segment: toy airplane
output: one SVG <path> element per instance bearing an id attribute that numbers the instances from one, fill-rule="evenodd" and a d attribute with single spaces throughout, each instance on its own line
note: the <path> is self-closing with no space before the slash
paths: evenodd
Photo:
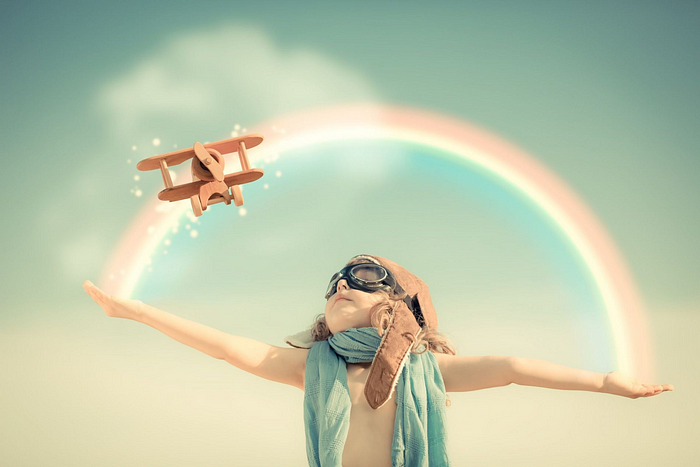
<path id="1" fill-rule="evenodd" d="M 166 188 L 157 194 L 160 200 L 172 202 L 190 198 L 193 211 L 195 216 L 200 217 L 208 206 L 222 201 L 229 205 L 232 197 L 236 206 L 243 206 L 243 198 L 239 185 L 255 181 L 261 178 L 265 174 L 262 169 L 250 168 L 246 150 L 258 145 L 263 141 L 263 136 L 258 134 L 250 134 L 243 136 L 224 140 L 212 143 L 203 144 L 196 142 L 193 147 L 150 157 L 142 160 L 136 166 L 138 170 L 145 171 L 153 170 L 160 168 Z M 193 181 L 187 184 L 174 186 L 168 170 L 169 166 L 177 165 L 192 158 L 191 172 Z M 223 174 L 224 160 L 222 155 L 227 153 L 238 152 L 242 170 L 231 174 Z"/>

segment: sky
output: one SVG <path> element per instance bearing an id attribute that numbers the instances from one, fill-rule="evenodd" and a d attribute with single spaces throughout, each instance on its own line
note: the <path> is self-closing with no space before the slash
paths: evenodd
<path id="1" fill-rule="evenodd" d="M 643 303 L 654 361 L 654 384 L 675 384 L 675 392 L 634 400 L 589 393 L 516 386 L 452 395 L 450 426 L 455 464 L 488 465 L 495 463 L 585 465 L 603 456 L 618 463 L 663 461 L 685 466 L 700 459 L 695 439 L 699 405 L 686 390 L 698 382 L 696 331 L 700 330 L 699 187 L 700 163 L 697 2 L 501 2 L 377 3 L 281 2 L 119 2 L 29 2 L 0 5 L 0 132 L 5 149 L 3 264 L 0 316 L 3 414 L 0 461 L 15 465 L 122 465 L 126 462 L 221 465 L 223 457 L 256 465 L 282 462 L 259 441 L 275 439 L 287 465 L 305 465 L 301 391 L 274 386 L 178 344 L 139 323 L 109 320 L 81 289 L 86 278 L 98 283 L 117 246 L 163 185 L 159 173 L 135 170 L 140 159 L 204 141 L 216 141 L 315 109 L 333 108 L 358 102 L 430 112 L 479 128 L 522 150 L 558 177 L 594 214 L 621 255 Z M 392 141 L 318 144 L 272 155 L 263 144 L 249 156 L 267 172 L 262 180 L 244 187 L 245 210 L 218 204 L 196 221 L 182 215 L 182 227 L 199 235 L 172 234 L 172 246 L 154 256 L 151 271 L 144 270 L 132 296 L 170 312 L 227 331 L 281 346 L 283 337 L 322 311 L 321 291 L 338 265 L 358 253 L 372 253 L 410 264 L 429 284 L 445 330 L 463 354 L 521 355 L 600 372 L 616 369 L 603 310 L 567 243 L 506 186 L 481 177 L 473 166 L 458 166 L 429 148 Z M 396 230 L 407 209 L 423 228 Z"/>

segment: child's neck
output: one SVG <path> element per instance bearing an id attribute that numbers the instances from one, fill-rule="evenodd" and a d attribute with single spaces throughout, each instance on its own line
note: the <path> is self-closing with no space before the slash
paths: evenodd
<path id="1" fill-rule="evenodd" d="M 370 367 L 372 362 L 360 362 L 356 363 L 350 363 L 346 364 L 349 366 L 351 365 L 356 368 L 361 368 L 365 369 Z"/>

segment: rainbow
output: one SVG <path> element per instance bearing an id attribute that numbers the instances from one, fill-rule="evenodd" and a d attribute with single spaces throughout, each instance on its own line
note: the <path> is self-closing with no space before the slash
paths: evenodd
<path id="1" fill-rule="evenodd" d="M 377 139 L 410 142 L 432 147 L 482 168 L 508 185 L 538 208 L 570 243 L 589 273 L 603 301 L 614 342 L 613 347 L 618 370 L 642 379 L 651 380 L 654 374 L 648 326 L 645 311 L 630 275 L 619 252 L 597 219 L 571 189 L 541 164 L 518 148 L 464 121 L 427 111 L 411 108 L 373 104 L 358 104 L 314 110 L 283 116 L 250 129 L 249 133 L 262 133 L 265 137 L 264 145 L 248 154 L 252 163 L 265 155 L 325 142 L 359 139 Z M 101 283 L 107 293 L 123 297 L 130 296 L 156 248 L 184 214 L 192 211 L 188 202 L 164 203 L 151 195 L 150 200 L 129 226 L 115 249 L 102 274 Z M 182 180 L 187 174 L 186 167 L 176 178 Z"/>

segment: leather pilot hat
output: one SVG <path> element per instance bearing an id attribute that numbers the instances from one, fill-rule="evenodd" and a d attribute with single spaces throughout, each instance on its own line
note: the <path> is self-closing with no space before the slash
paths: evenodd
<path id="1" fill-rule="evenodd" d="M 407 294 L 409 300 L 397 302 L 388 327 L 384 332 L 380 345 L 372 362 L 366 383 L 364 393 L 370 407 L 377 409 L 386 403 L 391 396 L 412 346 L 422 330 L 419 324 L 420 317 L 432 329 L 437 329 L 438 319 L 430 296 L 428 287 L 421 279 L 393 261 L 374 255 L 359 255 L 352 258 L 348 263 L 358 259 L 363 259 L 383 266 L 393 274 L 397 282 Z M 309 329 L 285 338 L 286 344 L 298 348 L 310 348 L 315 345 Z M 410 300 L 417 315 L 407 306 Z"/>

